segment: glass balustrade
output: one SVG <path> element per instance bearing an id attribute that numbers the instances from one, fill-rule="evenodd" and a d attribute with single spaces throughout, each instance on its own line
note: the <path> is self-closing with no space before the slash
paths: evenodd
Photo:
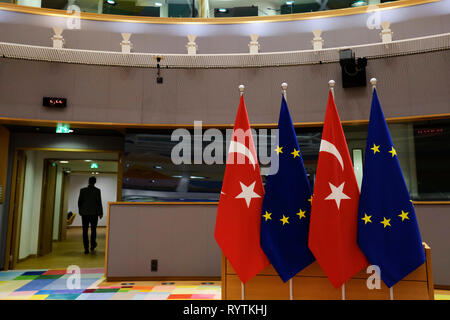
<path id="1" fill-rule="evenodd" d="M 304 0 L 287 1 L 273 0 L 254 1 L 232 0 L 112 0 L 0 0 L 0 2 L 7 2 L 19 5 L 52 9 L 69 10 L 75 6 L 82 12 L 131 16 L 182 18 L 217 18 L 271 16 L 315 12 L 374 5 L 378 5 L 387 2 L 392 2 L 397 0 Z"/>

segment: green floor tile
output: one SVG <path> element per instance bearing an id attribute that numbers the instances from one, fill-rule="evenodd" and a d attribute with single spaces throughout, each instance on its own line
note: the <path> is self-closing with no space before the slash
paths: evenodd
<path id="1" fill-rule="evenodd" d="M 114 289 L 97 289 L 96 288 L 95 293 L 114 293 L 119 291 L 121 289 L 117 288 L 112 288 Z"/>
<path id="2" fill-rule="evenodd" d="M 36 279 L 40 277 L 39 275 L 23 275 L 19 276 L 13 279 L 16 280 L 32 280 Z"/>

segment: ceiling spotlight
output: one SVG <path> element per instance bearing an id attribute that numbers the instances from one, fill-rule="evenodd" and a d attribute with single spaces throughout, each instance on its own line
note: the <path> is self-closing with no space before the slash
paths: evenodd
<path id="1" fill-rule="evenodd" d="M 110 5 L 116 5 L 116 1 L 114 0 L 106 0 L 105 2 Z"/>
<path id="2" fill-rule="evenodd" d="M 156 165 L 153 167 L 156 169 L 162 169 L 162 166 Z"/>
<path id="3" fill-rule="evenodd" d="M 155 6 L 157 7 L 161 7 L 162 5 L 163 4 L 159 2 L 155 2 Z"/>
<path id="4" fill-rule="evenodd" d="M 70 161 L 62 160 L 58 162 L 60 162 L 60 164 L 68 164 L 69 162 Z"/>
<path id="5" fill-rule="evenodd" d="M 222 13 L 224 13 L 228 12 L 228 9 L 224 8 L 219 8 L 218 11 Z"/>
<path id="6" fill-rule="evenodd" d="M 293 5 L 294 3 L 294 1 L 286 1 L 286 5 Z"/>
<path id="7" fill-rule="evenodd" d="M 351 4 L 351 7 L 357 7 L 369 5 L 368 4 L 366 1 L 362 0 L 359 0 Z"/>

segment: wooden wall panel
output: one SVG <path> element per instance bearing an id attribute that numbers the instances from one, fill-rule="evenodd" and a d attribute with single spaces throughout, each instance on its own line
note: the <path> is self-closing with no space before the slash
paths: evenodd
<path id="1" fill-rule="evenodd" d="M 403 281 L 426 281 L 427 277 L 427 273 L 426 264 L 425 262 L 424 264 L 412 272 L 403 279 Z"/>
<path id="2" fill-rule="evenodd" d="M 3 203 L 5 199 L 5 192 L 7 175 L 8 159 L 9 143 L 9 139 L 10 135 L 8 130 L 2 126 L 0 126 L 0 186 L 1 188 L 0 203 Z"/>
<path id="3" fill-rule="evenodd" d="M 317 261 L 316 261 L 304 269 L 299 273 L 298 272 L 298 276 L 304 276 L 323 277 L 327 277 L 325 273 L 320 266 Z"/>
<path id="4" fill-rule="evenodd" d="M 289 284 L 282 281 L 278 275 L 271 276 L 257 275 L 248 281 L 245 285 L 245 300 L 289 300 Z M 237 275 L 229 275 L 227 278 L 227 298 L 230 300 L 241 300 L 241 282 Z"/>
<path id="5" fill-rule="evenodd" d="M 380 289 L 375 289 L 369 290 L 366 283 L 367 279 L 358 279 L 352 278 L 346 282 L 345 287 L 346 300 L 390 300 L 390 295 L 389 288 L 385 285 L 383 281 L 380 281 Z"/>
<path id="6" fill-rule="evenodd" d="M 269 266 L 260 272 L 259 275 L 278 275 L 278 274 L 272 265 L 269 265 Z M 226 260 L 227 275 L 228 274 L 236 274 L 236 272 L 228 260 Z"/>
<path id="7" fill-rule="evenodd" d="M 322 277 L 301 277 L 297 276 L 293 278 L 293 300 L 342 300 L 342 290 L 334 288 L 330 281 L 326 278 Z"/>
<path id="8" fill-rule="evenodd" d="M 316 261 L 293 278 L 292 282 L 293 300 L 342 300 L 342 288 L 335 289 Z M 427 259 L 426 263 L 418 268 L 393 287 L 393 296 L 394 300 L 414 299 L 419 300 L 423 300 L 434 299 L 433 284 L 431 268 L 431 249 L 424 243 L 425 252 Z M 289 282 L 283 283 L 272 266 L 269 266 L 255 277 L 248 281 L 245 287 L 245 299 L 250 300 L 254 299 L 259 300 L 274 300 L 279 299 L 286 300 L 290 300 L 289 287 Z M 367 274 L 365 268 L 345 283 L 345 300 L 389 300 L 391 296 L 389 289 L 382 280 L 380 282 L 381 288 L 371 290 L 367 288 L 367 279 L 372 274 Z M 238 277 L 228 261 L 223 257 L 224 261 L 222 267 L 226 270 L 222 270 L 222 280 L 225 285 L 223 299 L 236 300 L 241 300 L 241 283 Z"/>
<path id="9" fill-rule="evenodd" d="M 393 289 L 394 300 L 429 300 L 427 281 L 401 281 L 395 285 Z"/>

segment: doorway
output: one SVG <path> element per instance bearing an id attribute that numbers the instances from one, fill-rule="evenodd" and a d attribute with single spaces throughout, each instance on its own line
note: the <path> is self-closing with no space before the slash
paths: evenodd
<path id="1" fill-rule="evenodd" d="M 11 197 L 13 215 L 12 230 L 12 239 L 10 249 L 9 269 L 45 269 L 66 268 L 70 265 L 77 265 L 82 268 L 102 268 L 104 264 L 107 209 L 107 203 L 111 201 L 117 201 L 121 199 L 120 167 L 121 153 L 38 150 L 24 150 L 16 150 L 14 171 L 15 179 L 14 193 Z M 98 246 L 95 251 L 85 256 L 82 239 L 82 225 L 77 202 L 80 189 L 88 185 L 88 178 L 95 175 L 97 182 L 96 186 L 101 190 L 104 214 L 103 219 L 99 220 L 97 231 Z"/>

